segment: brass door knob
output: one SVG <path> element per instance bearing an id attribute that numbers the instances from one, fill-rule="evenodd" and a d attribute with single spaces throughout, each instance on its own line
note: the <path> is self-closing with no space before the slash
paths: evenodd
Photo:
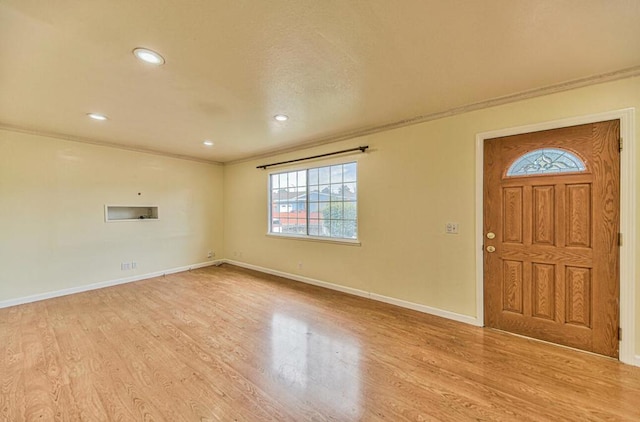
<path id="1" fill-rule="evenodd" d="M 488 232 L 486 235 L 487 238 L 490 239 L 494 239 L 496 237 L 495 233 L 491 232 Z"/>
<path id="2" fill-rule="evenodd" d="M 487 252 L 488 252 L 492 253 L 496 251 L 494 250 L 496 250 L 494 246 L 489 246 L 486 248 Z"/>

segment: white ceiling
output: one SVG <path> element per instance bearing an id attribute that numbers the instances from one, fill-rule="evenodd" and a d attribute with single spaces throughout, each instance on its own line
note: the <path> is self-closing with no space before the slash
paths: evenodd
<path id="1" fill-rule="evenodd" d="M 417 121 L 454 109 L 520 93 L 543 92 L 546 87 L 562 87 L 640 74 L 640 0 L 270 0 L 0 0 L 0 126 L 211 161 L 227 162 L 312 143 L 319 143 L 408 121 Z M 136 47 L 152 48 L 162 54 L 167 62 L 159 68 L 140 62 L 130 53 Z M 109 115 L 107 122 L 97 122 L 85 117 L 89 111 Z M 291 116 L 288 122 L 277 122 L 272 117 L 279 112 Z M 202 140 L 213 139 L 215 147 L 204 147 Z"/>

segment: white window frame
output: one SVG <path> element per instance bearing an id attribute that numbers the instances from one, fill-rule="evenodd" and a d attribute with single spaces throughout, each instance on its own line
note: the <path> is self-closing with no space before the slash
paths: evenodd
<path id="1" fill-rule="evenodd" d="M 289 239 L 318 242 L 330 243 L 361 246 L 360 236 L 359 213 L 359 187 L 356 188 L 356 194 L 355 201 L 357 209 L 356 214 L 357 233 L 355 239 L 351 238 L 328 237 L 303 234 L 285 233 L 271 232 L 273 218 L 272 213 L 272 192 L 271 181 L 272 175 L 285 173 L 289 173 L 303 171 L 307 171 L 308 178 L 308 171 L 312 169 L 355 163 L 356 165 L 356 179 L 355 183 L 359 186 L 359 164 L 357 159 L 334 161 L 319 164 L 302 166 L 298 166 L 286 169 L 275 169 L 268 173 L 267 180 L 267 226 L 266 235 L 270 237 L 285 239 Z M 308 234 L 309 210 L 309 202 L 307 195 L 306 217 L 307 223 L 306 225 Z M 307 178 L 307 187 L 309 187 Z"/>

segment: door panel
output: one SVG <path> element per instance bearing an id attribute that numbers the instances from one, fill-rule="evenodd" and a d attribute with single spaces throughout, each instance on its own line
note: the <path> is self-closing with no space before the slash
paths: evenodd
<path id="1" fill-rule="evenodd" d="M 504 260 L 504 267 L 503 300 L 503 310 L 521 314 L 523 313 L 523 262 L 519 261 L 514 261 Z"/>
<path id="2" fill-rule="evenodd" d="M 540 263 L 532 263 L 532 316 L 539 318 L 547 319 L 553 321 L 555 318 L 555 265 Z"/>
<path id="3" fill-rule="evenodd" d="M 493 239 L 485 239 L 485 313 L 488 326 L 611 356 L 618 356 L 618 313 L 619 279 L 617 238 L 619 229 L 619 155 L 618 147 L 619 120 L 485 140 L 484 195 L 484 231 L 496 233 Z M 567 152 L 565 158 L 573 154 L 582 165 L 574 168 L 569 160 L 559 159 L 558 150 Z M 507 168 L 524 156 L 514 168 L 526 169 L 526 173 L 507 176 Z M 525 154 L 544 149 L 542 154 Z M 535 174 L 546 169 L 552 173 Z"/>
<path id="4" fill-rule="evenodd" d="M 591 271 L 589 268 L 571 267 L 567 266 L 566 269 L 566 284 L 567 288 L 566 297 L 566 322 L 571 324 L 584 326 L 591 329 L 591 300 L 592 296 L 591 283 Z"/>
<path id="5" fill-rule="evenodd" d="M 533 222 L 534 226 L 532 243 L 539 245 L 553 245 L 555 237 L 554 235 L 555 229 L 555 191 L 554 186 L 535 186 L 533 189 Z"/>
<path id="6" fill-rule="evenodd" d="M 504 232 L 503 238 L 505 242 L 517 243 L 521 244 L 523 240 L 523 203 L 523 191 L 522 187 L 504 188 L 503 190 L 504 206 L 505 210 L 503 214 L 504 216 L 503 228 Z"/>
<path id="7" fill-rule="evenodd" d="M 590 207 L 592 202 L 591 189 L 591 184 L 575 184 L 566 186 L 567 198 L 566 215 L 565 220 L 567 229 L 566 246 L 573 247 L 582 247 L 589 248 L 591 244 L 590 236 L 592 231 L 591 224 L 591 214 Z"/>

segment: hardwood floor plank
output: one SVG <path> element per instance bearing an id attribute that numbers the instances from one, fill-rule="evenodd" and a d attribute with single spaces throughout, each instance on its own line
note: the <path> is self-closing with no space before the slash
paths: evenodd
<path id="1" fill-rule="evenodd" d="M 73 420 L 93 420 L 102 421 L 111 419 L 107 410 L 98 392 L 99 387 L 105 383 L 106 377 L 100 370 L 100 354 L 95 347 L 100 345 L 100 338 L 92 331 L 82 324 L 79 314 L 76 303 L 82 299 L 71 296 L 52 300 L 53 304 L 47 303 L 48 313 L 56 322 L 52 324 L 59 350 L 59 361 L 63 372 L 68 379 L 70 393 L 73 398 L 75 409 L 67 409 L 68 414 L 73 410 Z M 115 417 L 120 417 L 120 410 L 111 408 L 111 414 Z M 118 394 L 114 390 L 111 394 Z"/>
<path id="2" fill-rule="evenodd" d="M 2 362 L 0 374 L 0 419 L 6 421 L 19 420 L 18 412 L 25 409 L 23 379 L 24 373 L 23 366 L 24 354 L 21 347 L 21 336 L 20 323 L 23 308 L 19 307 L 8 308 L 3 314 L 3 318 L 0 318 L 0 349 Z"/>
<path id="3" fill-rule="evenodd" d="M 28 389 L 26 385 L 25 386 L 24 394 L 25 406 L 23 415 L 26 420 L 53 420 L 56 414 L 54 406 L 49 393 L 49 387 L 47 377 L 47 371 L 42 342 L 38 331 L 39 321 L 39 314 L 44 311 L 45 305 L 42 303 L 34 303 L 25 306 L 20 323 L 20 330 L 22 334 L 21 350 L 24 354 L 23 367 L 25 383 L 28 383 Z"/>
<path id="4" fill-rule="evenodd" d="M 91 313 L 93 320 L 90 324 L 98 329 L 97 335 L 100 339 L 100 350 L 95 352 L 100 358 L 99 367 L 109 382 L 99 387 L 99 394 L 103 401 L 109 402 L 109 408 L 120 408 L 123 414 L 122 420 L 187 420 L 179 413 L 180 409 L 170 404 L 177 397 L 164 389 L 167 384 L 157 382 L 158 369 L 149 365 L 147 357 L 149 352 L 143 345 L 145 339 L 135 335 L 140 331 L 137 327 L 145 315 L 134 316 L 136 306 L 118 306 L 117 312 L 98 306 Z M 161 374 L 175 375 L 176 365 L 169 365 L 162 369 Z M 120 395 L 113 397 L 111 384 L 119 385 Z M 128 303 L 121 298 L 116 301 L 121 305 Z M 153 395 L 144 394 L 150 389 L 154 391 Z"/>
<path id="5" fill-rule="evenodd" d="M 0 310 L 0 421 L 54 420 L 69 421 L 460 421 L 640 420 L 640 370 L 609 359 L 460 323 L 227 265 L 191 271 Z"/>

